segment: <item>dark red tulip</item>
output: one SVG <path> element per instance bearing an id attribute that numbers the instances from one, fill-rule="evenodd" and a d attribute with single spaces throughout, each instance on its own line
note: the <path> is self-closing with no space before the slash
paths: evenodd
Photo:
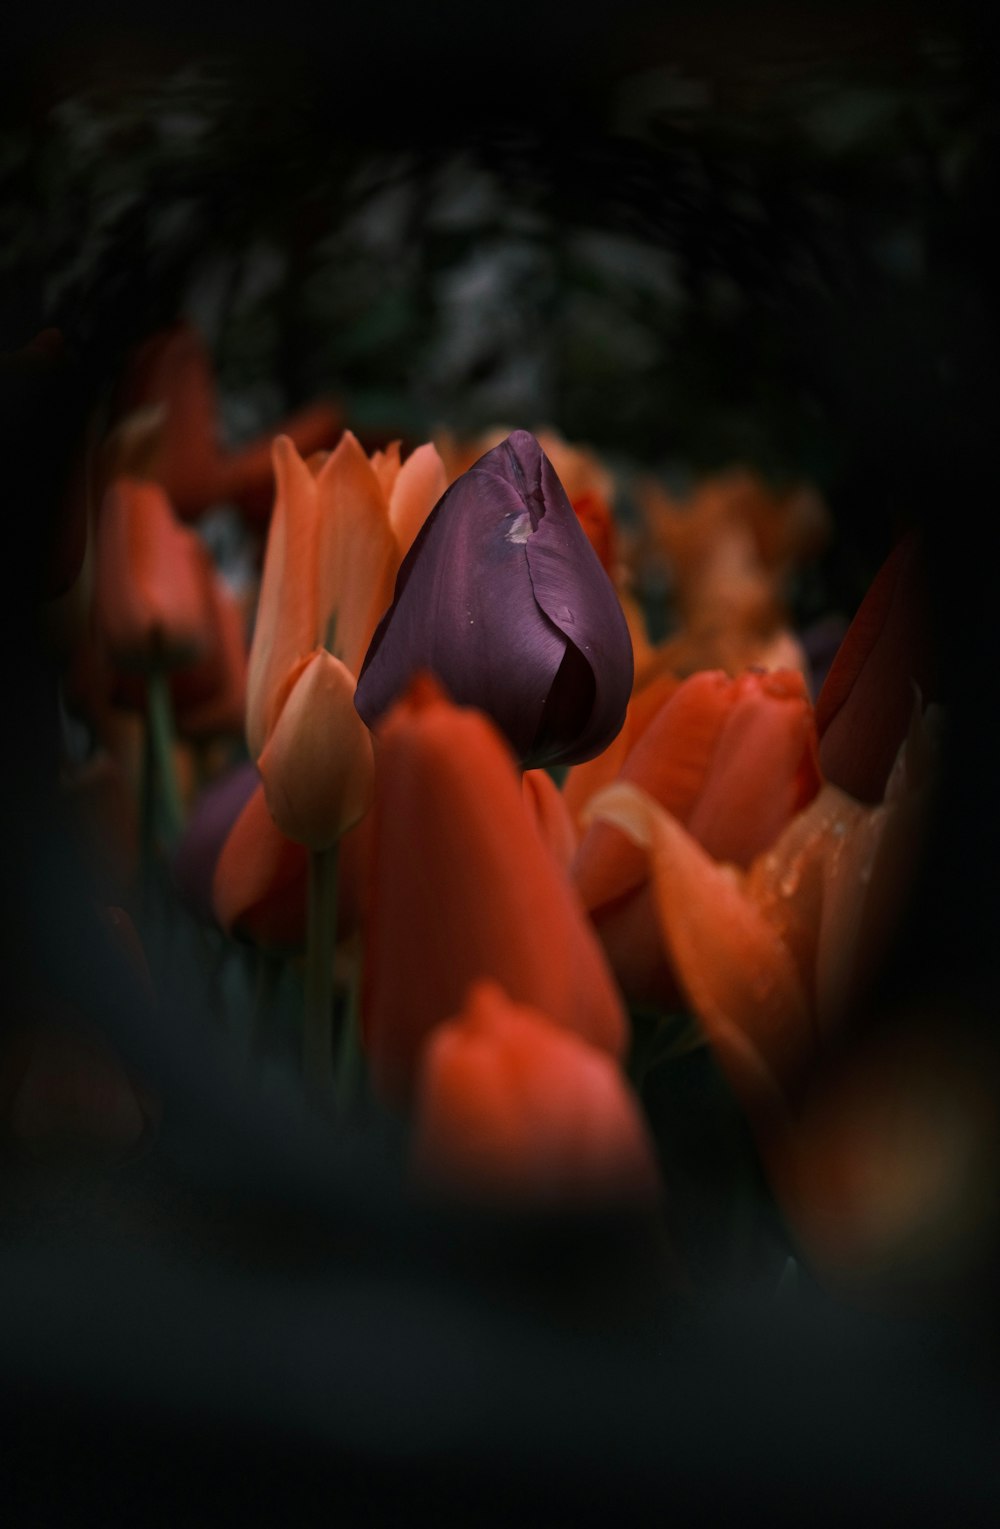
<path id="1" fill-rule="evenodd" d="M 435 674 L 456 702 L 485 710 L 506 736 L 524 767 L 576 762 L 593 757 L 609 744 L 622 726 L 634 676 L 631 641 L 620 601 L 586 536 L 552 466 L 534 436 L 518 430 L 486 454 L 448 489 L 428 518 L 399 570 L 393 603 L 376 630 L 362 668 L 356 695 L 357 710 L 372 727 L 420 670 Z"/>

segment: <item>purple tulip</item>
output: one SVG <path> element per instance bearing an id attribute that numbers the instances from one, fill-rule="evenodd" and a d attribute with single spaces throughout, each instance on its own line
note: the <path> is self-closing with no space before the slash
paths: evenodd
<path id="1" fill-rule="evenodd" d="M 474 706 L 489 714 L 507 737 L 524 768 L 586 761 L 602 751 L 621 730 L 634 674 L 631 641 L 619 599 L 581 527 L 550 461 L 530 432 L 516 431 L 453 483 L 431 513 L 399 569 L 393 603 L 374 632 L 357 685 L 356 704 L 361 717 L 372 727 L 420 670 L 433 672 L 458 704 Z"/>

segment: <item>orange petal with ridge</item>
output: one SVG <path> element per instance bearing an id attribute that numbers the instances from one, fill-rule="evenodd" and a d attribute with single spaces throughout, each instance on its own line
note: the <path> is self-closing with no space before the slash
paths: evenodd
<path id="1" fill-rule="evenodd" d="M 346 430 L 316 478 L 318 517 L 316 565 L 318 624 L 314 642 L 325 645 L 357 676 L 375 627 L 391 601 L 398 562 L 397 544 L 389 523 L 388 507 L 375 470 L 353 433 Z"/>
<path id="2" fill-rule="evenodd" d="M 277 493 L 266 545 L 262 578 L 249 657 L 247 685 L 247 741 L 252 758 L 258 758 L 277 719 L 276 697 L 293 665 L 312 651 L 316 644 L 318 623 L 316 577 L 318 511 L 313 476 L 289 439 L 279 436 L 272 444 Z"/>
<path id="3" fill-rule="evenodd" d="M 746 893 L 745 880 L 736 868 L 714 862 L 675 818 L 634 787 L 622 783 L 607 789 L 592 805 L 595 815 L 612 821 L 647 853 L 661 933 L 673 968 L 735 1088 L 746 1101 L 770 1108 L 781 1102 L 782 1085 L 814 1046 L 814 1029 L 808 999 L 789 950 Z"/>
<path id="4" fill-rule="evenodd" d="M 433 443 L 425 443 L 414 450 L 403 463 L 388 499 L 390 522 L 396 538 L 400 562 L 406 554 L 430 513 L 446 490 L 448 482 L 444 464 Z"/>

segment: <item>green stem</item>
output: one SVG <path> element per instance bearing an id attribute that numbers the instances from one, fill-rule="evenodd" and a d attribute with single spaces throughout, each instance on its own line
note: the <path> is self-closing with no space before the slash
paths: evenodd
<path id="1" fill-rule="evenodd" d="M 156 769 L 156 753 L 153 742 L 152 728 L 147 723 L 144 734 L 141 786 L 140 859 L 141 896 L 144 908 L 148 912 L 152 892 L 156 859 L 156 808 L 157 792 Z"/>
<path id="2" fill-rule="evenodd" d="M 329 849 L 309 852 L 307 941 L 305 957 L 305 1007 L 303 1037 L 303 1073 L 307 1090 L 320 1104 L 332 1100 L 334 1081 L 332 1034 L 334 954 L 336 943 L 338 845 Z"/>
<path id="3" fill-rule="evenodd" d="M 173 750 L 175 735 L 172 704 L 167 671 L 158 664 L 149 670 L 147 678 L 147 742 L 152 754 L 154 787 L 154 812 L 159 808 L 163 832 L 168 848 L 177 842 L 183 826 L 183 810 L 175 772 Z"/>
<path id="4" fill-rule="evenodd" d="M 360 1032 L 361 952 L 359 940 L 354 955 L 352 975 L 345 1002 L 338 1042 L 336 1070 L 336 1093 L 341 1110 L 346 1113 L 358 1099 L 362 1078 L 362 1058 Z"/>
<path id="5" fill-rule="evenodd" d="M 254 993 L 249 1046 L 251 1057 L 261 1057 L 265 1049 L 282 971 L 281 959 L 259 945 L 256 950 Z"/>

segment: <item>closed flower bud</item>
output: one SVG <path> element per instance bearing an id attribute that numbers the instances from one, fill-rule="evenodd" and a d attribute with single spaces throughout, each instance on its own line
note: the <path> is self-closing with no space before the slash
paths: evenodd
<path id="1" fill-rule="evenodd" d="M 568 763 L 591 758 L 605 748 L 622 726 L 633 679 L 632 645 L 620 601 L 576 517 L 553 467 L 532 434 L 518 430 L 489 452 L 451 486 L 433 510 L 400 568 L 393 603 L 377 628 L 361 670 L 356 697 L 359 712 L 371 727 L 420 670 L 435 673 L 456 702 L 475 706 L 489 714 L 505 734 L 524 767 Z"/>

